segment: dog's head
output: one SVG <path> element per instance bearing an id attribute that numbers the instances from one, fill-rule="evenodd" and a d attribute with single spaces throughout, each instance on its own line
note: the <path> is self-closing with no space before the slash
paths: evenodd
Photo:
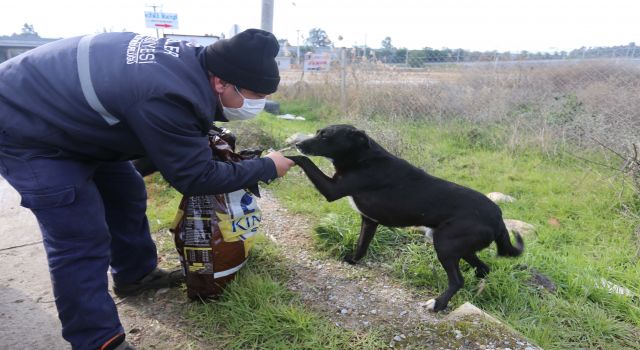
<path id="1" fill-rule="evenodd" d="M 305 140 L 296 144 L 296 148 L 305 155 L 320 156 L 326 157 L 334 160 L 338 160 L 347 157 L 351 157 L 355 155 L 360 151 L 370 148 L 370 140 L 364 131 L 357 129 L 350 125 L 331 125 L 317 131 L 315 136 Z"/>

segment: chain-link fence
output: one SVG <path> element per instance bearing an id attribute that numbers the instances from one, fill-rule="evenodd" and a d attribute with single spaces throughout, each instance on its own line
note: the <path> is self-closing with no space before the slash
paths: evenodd
<path id="1" fill-rule="evenodd" d="M 579 145 L 603 145 L 619 151 L 630 150 L 631 145 L 637 142 L 640 129 L 640 49 L 636 51 L 634 45 L 621 49 L 585 49 L 559 54 L 531 54 L 477 53 L 458 50 L 425 50 L 363 55 L 352 49 L 335 49 L 306 56 L 298 65 L 293 59 L 290 68 L 281 70 L 282 81 L 279 98 L 311 99 L 334 105 L 351 118 L 357 119 L 379 117 L 394 121 L 409 120 L 423 120 L 440 121 L 452 119 L 462 119 L 475 123 L 487 123 L 504 126 L 511 142 L 536 142 L 543 145 L 567 141 Z"/>

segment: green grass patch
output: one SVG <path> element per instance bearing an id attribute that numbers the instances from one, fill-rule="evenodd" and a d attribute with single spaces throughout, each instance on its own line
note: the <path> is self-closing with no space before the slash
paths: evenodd
<path id="1" fill-rule="evenodd" d="M 149 221 L 151 232 L 156 232 L 162 229 L 166 229 L 170 227 L 174 220 L 182 195 L 170 186 L 162 177 L 159 172 L 145 178 L 146 187 L 148 196 L 147 215 Z"/>
<path id="2" fill-rule="evenodd" d="M 319 223 L 314 227 L 314 235 L 315 241 L 320 249 L 337 258 L 341 258 L 354 252 L 359 235 L 360 217 L 354 213 L 341 215 L 331 213 L 321 219 Z M 371 259 L 382 260 L 391 256 L 397 252 L 396 248 L 406 246 L 409 242 L 423 241 L 424 234 L 419 231 L 414 231 L 407 229 L 390 228 L 381 226 L 377 230 L 376 234 L 370 244 L 367 255 Z"/>
<path id="3" fill-rule="evenodd" d="M 253 248 L 248 265 L 244 267 L 236 278 L 226 289 L 220 300 L 204 304 L 194 303 L 189 305 L 187 315 L 195 326 L 194 332 L 225 349 L 355 349 L 379 349 L 385 346 L 381 337 L 375 330 L 367 333 L 356 333 L 339 328 L 326 319 L 308 310 L 297 297 L 295 293 L 288 291 L 284 285 L 289 277 L 288 271 L 281 252 L 273 245 L 263 239 Z"/>

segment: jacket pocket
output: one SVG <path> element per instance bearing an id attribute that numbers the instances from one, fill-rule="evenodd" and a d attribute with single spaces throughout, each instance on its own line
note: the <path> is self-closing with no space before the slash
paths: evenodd
<path id="1" fill-rule="evenodd" d="M 72 185 L 67 187 L 57 188 L 44 191 L 21 193 L 21 206 L 31 209 L 42 209 L 60 207 L 68 205 L 74 202 L 75 198 L 75 189 Z"/>

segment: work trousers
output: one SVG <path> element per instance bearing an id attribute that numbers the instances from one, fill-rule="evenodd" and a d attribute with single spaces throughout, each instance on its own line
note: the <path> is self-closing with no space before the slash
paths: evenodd
<path id="1" fill-rule="evenodd" d="M 0 146 L 0 174 L 21 194 L 21 205 L 31 210 L 35 215 L 40 226 L 49 267 L 58 315 L 62 325 L 62 335 L 76 349 L 96 349 L 112 337 L 123 332 L 114 301 L 108 292 L 108 277 L 107 272 L 110 266 L 114 283 L 128 283 L 136 281 L 157 267 L 156 247 L 150 235 L 146 213 L 146 191 L 142 177 L 138 174 L 130 162 L 104 162 L 86 161 L 48 157 L 35 157 L 24 159 L 20 155 L 22 151 Z"/>

